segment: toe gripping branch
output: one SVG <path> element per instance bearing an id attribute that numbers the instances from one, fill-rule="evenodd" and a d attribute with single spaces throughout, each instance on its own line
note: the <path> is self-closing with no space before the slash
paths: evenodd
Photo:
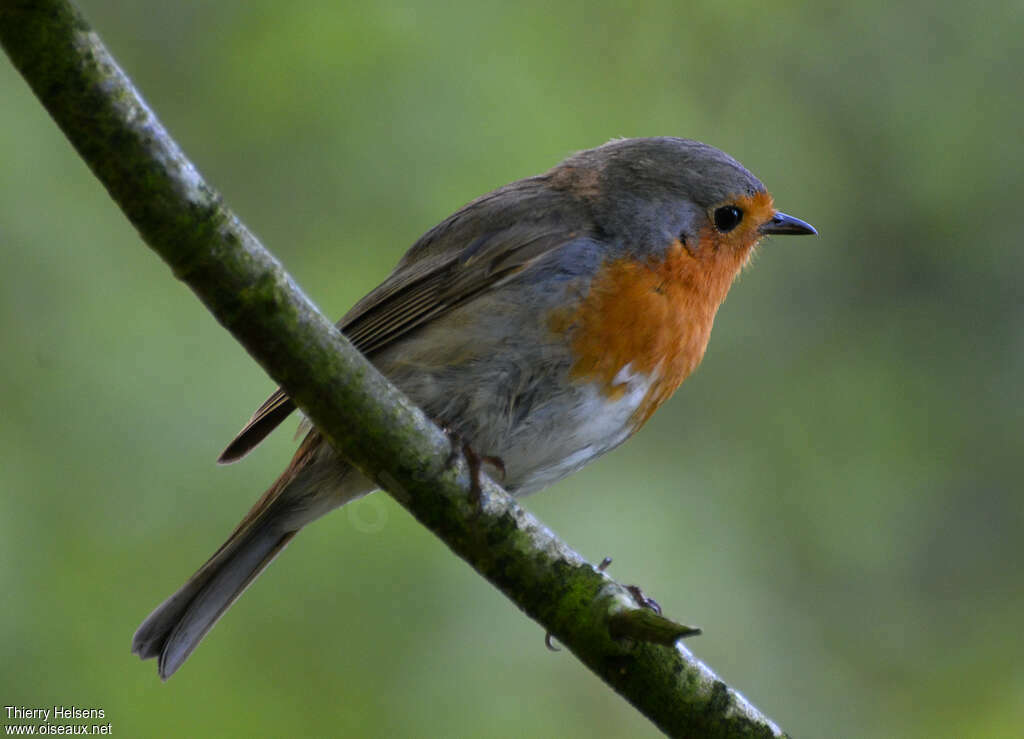
<path id="1" fill-rule="evenodd" d="M 504 483 L 506 476 L 506 469 L 503 461 L 500 457 L 488 455 L 482 455 L 476 452 L 469 443 L 464 441 L 460 435 L 446 426 L 443 426 L 451 443 L 451 449 L 445 466 L 451 466 L 458 457 L 460 451 L 465 459 L 471 480 L 470 497 L 471 502 L 478 506 L 481 502 L 482 490 L 481 476 L 482 472 L 482 464 L 485 462 L 493 466 L 499 474 Z"/>

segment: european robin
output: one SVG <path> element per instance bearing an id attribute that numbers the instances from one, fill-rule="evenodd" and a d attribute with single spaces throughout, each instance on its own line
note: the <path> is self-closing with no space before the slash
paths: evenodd
<path id="1" fill-rule="evenodd" d="M 501 461 L 506 489 L 519 496 L 544 488 L 618 446 L 639 429 L 703 359 L 718 306 L 761 238 L 770 234 L 815 234 L 810 224 L 776 210 L 763 184 L 732 157 L 704 143 L 668 137 L 617 140 L 573 155 L 546 173 L 517 181 L 474 200 L 419 238 L 384 282 L 355 305 L 338 326 L 375 366 L 431 417 L 479 453 Z M 159 675 L 165 679 L 176 671 L 223 613 L 301 528 L 339 506 L 372 492 L 376 486 L 339 457 L 314 427 L 308 431 L 289 466 L 243 519 L 228 539 L 190 579 L 147 617 L 134 635 L 133 649 L 142 659 L 158 657 Z M 295 409 L 280 389 L 261 406 L 220 457 L 221 464 L 246 455 Z"/>

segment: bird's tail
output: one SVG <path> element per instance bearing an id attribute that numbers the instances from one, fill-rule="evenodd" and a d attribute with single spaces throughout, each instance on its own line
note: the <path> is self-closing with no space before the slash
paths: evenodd
<path id="1" fill-rule="evenodd" d="M 153 611 L 139 627 L 133 638 L 132 651 L 143 659 L 158 657 L 158 673 L 164 681 L 179 668 L 212 627 L 249 585 L 288 543 L 297 531 L 283 533 L 266 526 L 256 526 L 237 532 L 178 590 Z"/>
<path id="2" fill-rule="evenodd" d="M 372 490 L 375 486 L 342 462 L 314 430 L 307 436 L 288 468 L 248 513 L 228 539 L 186 583 L 152 612 L 141 624 L 133 637 L 132 651 L 143 659 L 158 657 L 158 674 L 165 680 L 179 668 L 218 620 L 303 526 L 335 508 Z"/>

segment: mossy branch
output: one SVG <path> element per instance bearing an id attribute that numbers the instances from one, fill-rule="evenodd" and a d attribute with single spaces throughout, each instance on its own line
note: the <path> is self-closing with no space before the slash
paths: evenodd
<path id="1" fill-rule="evenodd" d="M 639 607 L 629 591 L 589 564 L 488 479 L 479 504 L 469 502 L 470 481 L 464 461 L 449 465 L 450 440 L 367 362 L 301 292 L 280 264 L 225 205 L 164 129 L 78 11 L 64 0 L 0 0 L 0 44 L 48 111 L 144 239 L 295 402 L 347 459 L 388 491 L 417 518 L 666 733 L 676 736 L 728 737 L 781 735 L 778 728 L 675 641 L 686 629 Z"/>

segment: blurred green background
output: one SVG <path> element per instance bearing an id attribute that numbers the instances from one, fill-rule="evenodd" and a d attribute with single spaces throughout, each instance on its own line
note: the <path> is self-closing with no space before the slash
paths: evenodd
<path id="1" fill-rule="evenodd" d="M 325 312 L 336 318 L 380 280 L 418 235 L 470 198 L 615 136 L 680 135 L 704 140 L 732 153 L 765 181 L 781 208 L 817 225 L 820 238 L 768 242 L 723 306 L 704 366 L 634 441 L 526 505 L 587 558 L 614 555 L 613 576 L 643 585 L 673 616 L 706 629 L 690 648 L 780 724 L 798 736 L 1012 737 L 1024 726 L 1022 423 L 1024 419 L 1024 254 L 1018 210 L 1024 196 L 1023 3 L 753 3 L 495 3 L 178 2 L 82 0 L 81 6 L 174 136 Z M 0 701 L 5 705 L 103 707 L 117 736 L 654 736 L 656 730 L 565 653 L 548 653 L 540 630 L 383 494 L 327 518 L 298 538 L 167 685 L 128 651 L 139 620 L 201 564 L 291 456 L 290 430 L 280 432 L 243 464 L 219 469 L 213 459 L 274 385 L 135 234 L 6 61 L 0 64 L 0 346 L 0 593 Z"/>

